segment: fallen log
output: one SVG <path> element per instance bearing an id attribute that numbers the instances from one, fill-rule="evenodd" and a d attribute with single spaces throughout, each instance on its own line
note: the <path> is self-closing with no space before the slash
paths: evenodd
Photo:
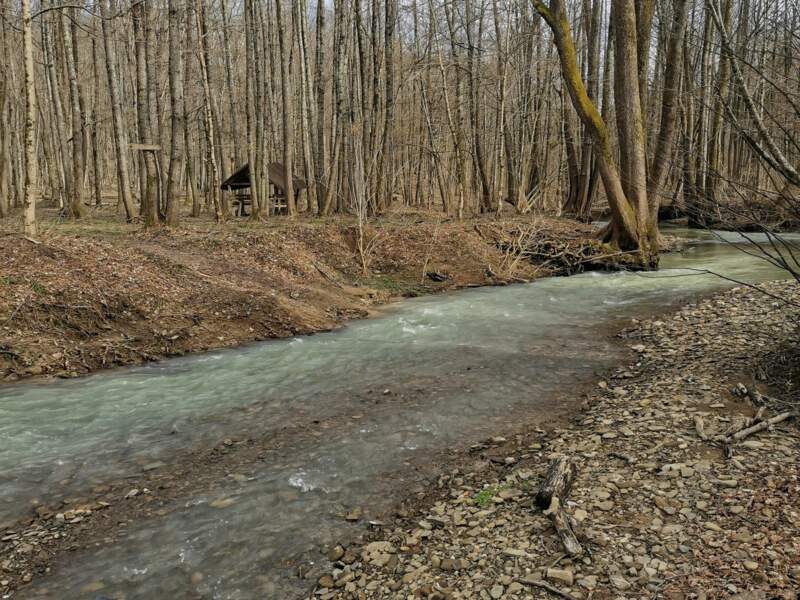
<path id="1" fill-rule="evenodd" d="M 559 537 L 566 552 L 572 557 L 578 557 L 583 553 L 583 549 L 576 537 L 573 528 L 573 522 L 568 513 L 564 510 L 558 497 L 554 497 L 551 507 L 544 513 L 548 514 L 555 530 Z"/>
<path id="2" fill-rule="evenodd" d="M 557 497 L 563 501 L 569 493 L 577 472 L 576 466 L 565 457 L 561 456 L 554 459 L 550 464 L 546 473 L 544 480 L 540 486 L 535 498 L 535 503 L 540 509 L 545 510 L 549 509 L 551 505 L 553 497 Z"/>
<path id="3" fill-rule="evenodd" d="M 583 550 L 574 533 L 572 520 L 563 507 L 577 473 L 577 468 L 570 460 L 563 456 L 553 459 L 549 466 L 544 479 L 536 495 L 535 504 L 539 507 L 545 509 L 544 514 L 549 516 L 555 530 L 562 543 L 566 552 L 573 557 L 581 556 Z"/>
<path id="4" fill-rule="evenodd" d="M 763 415 L 766 409 L 765 406 L 760 406 L 757 411 L 755 415 L 751 418 L 747 419 L 745 427 L 749 427 L 758 423 L 763 420 Z"/>
<path id="5" fill-rule="evenodd" d="M 740 430 L 726 437 L 724 441 L 727 444 L 744 440 L 747 437 L 753 434 L 767 429 L 771 426 L 796 416 L 795 412 L 785 412 L 768 419 L 764 420 L 749 427 Z"/>

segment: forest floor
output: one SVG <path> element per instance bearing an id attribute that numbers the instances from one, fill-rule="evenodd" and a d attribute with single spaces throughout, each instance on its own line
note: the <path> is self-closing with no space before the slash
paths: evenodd
<path id="1" fill-rule="evenodd" d="M 727 456 L 714 437 L 742 429 L 761 413 L 764 419 L 800 408 L 800 355 L 796 346 L 799 312 L 752 289 L 737 288 L 686 306 L 674 314 L 648 319 L 621 333 L 636 357 L 588 394 L 583 409 L 566 428 L 493 438 L 468 450 L 466 465 L 455 469 L 381 531 L 369 533 L 357 545 L 329 549 L 329 564 L 319 577 L 313 597 L 322 599 L 417 598 L 439 599 L 606 598 L 682 598 L 797 599 L 800 586 L 800 430 L 796 416 L 731 445 Z M 547 516 L 533 505 L 533 496 L 553 456 L 567 456 L 579 471 L 565 507 L 574 520 L 583 555 L 577 559 L 567 555 Z M 764 289 L 797 295 L 795 284 L 769 283 Z"/>
<path id="2" fill-rule="evenodd" d="M 498 285 L 595 268 L 612 267 L 617 257 L 607 257 L 588 226 L 568 220 L 525 216 L 474 218 L 462 222 L 419 212 L 392 214 L 360 229 L 353 219 L 274 219 L 256 225 L 242 219 L 219 227 L 206 220 L 190 221 L 180 230 L 159 229 L 147 232 L 116 219 L 95 217 L 76 223 L 45 219 L 41 236 L 34 242 L 7 228 L 0 232 L 0 383 L 33 376 L 75 377 L 99 370 L 266 339 L 308 334 L 335 328 L 347 320 L 367 316 L 372 308 L 398 297 L 436 293 L 471 286 Z"/>

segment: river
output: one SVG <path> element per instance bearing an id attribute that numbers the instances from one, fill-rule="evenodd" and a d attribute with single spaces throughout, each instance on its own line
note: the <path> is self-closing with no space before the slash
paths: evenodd
<path id="1" fill-rule="evenodd" d="M 590 273 L 514 286 L 477 289 L 399 302 L 375 318 L 352 323 L 340 331 L 179 358 L 137 368 L 125 368 L 74 380 L 18 384 L 0 387 L 0 523 L 28 512 L 34 500 L 64 495 L 136 473 L 153 461 L 169 462 L 170 454 L 213 444 L 229 436 L 277 434 L 285 425 L 332 419 L 337 425 L 283 446 L 280 452 L 198 495 L 183 499 L 183 506 L 161 518 L 128 525 L 123 543 L 71 554 L 48 575 L 19 593 L 17 597 L 88 598 L 300 598 L 308 586 L 290 576 L 287 565 L 298 555 L 319 559 L 318 547 L 346 537 L 361 526 L 347 523 L 340 514 L 357 505 L 377 510 L 390 506 L 398 492 L 414 487 L 416 469 L 437 452 L 450 447 L 464 447 L 490 435 L 502 434 L 512 421 L 537 418 L 543 422 L 573 408 L 563 393 L 589 383 L 625 356 L 611 334 L 632 317 L 651 314 L 690 300 L 695 296 L 732 285 L 729 281 L 699 271 L 706 269 L 741 281 L 756 282 L 785 276 L 768 263 L 706 233 L 679 232 L 695 238 L 685 252 L 664 256 L 659 273 Z M 229 499 L 224 509 L 210 505 L 220 496 Z M 86 592 L 92 582 L 103 584 L 102 592 Z"/>

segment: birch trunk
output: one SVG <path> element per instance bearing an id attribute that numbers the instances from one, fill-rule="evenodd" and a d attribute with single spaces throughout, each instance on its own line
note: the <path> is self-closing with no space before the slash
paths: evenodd
<path id="1" fill-rule="evenodd" d="M 287 23 L 286 11 L 282 0 L 276 0 L 276 7 L 278 26 L 278 34 L 280 57 L 281 86 L 283 117 L 283 151 L 285 182 L 286 187 L 284 191 L 286 199 L 287 211 L 290 216 L 294 216 L 297 212 L 294 194 L 294 183 L 293 179 L 294 165 L 294 150 L 293 109 L 291 101 L 293 89 L 290 70 L 291 38 L 291 29 Z"/>
<path id="2" fill-rule="evenodd" d="M 37 236 L 36 204 L 39 194 L 37 175 L 38 166 L 35 143 L 36 96 L 33 51 L 32 20 L 29 0 L 21 0 L 21 6 L 25 84 L 25 123 L 24 132 L 25 166 L 23 208 L 24 233 L 28 236 Z"/>

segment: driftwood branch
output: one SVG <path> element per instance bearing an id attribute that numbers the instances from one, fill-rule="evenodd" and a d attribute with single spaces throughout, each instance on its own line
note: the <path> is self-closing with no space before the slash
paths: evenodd
<path id="1" fill-rule="evenodd" d="M 698 415 L 694 415 L 694 423 L 696 431 L 701 440 L 705 441 L 708 440 L 708 436 L 705 430 L 705 425 L 703 419 Z"/>
<path id="2" fill-rule="evenodd" d="M 768 419 L 763 419 L 763 414 L 765 410 L 762 405 L 753 417 L 745 419 L 740 419 L 737 424 L 729 428 L 724 434 L 714 436 L 712 440 L 722 446 L 724 457 L 731 458 L 734 454 L 734 444 L 739 442 L 754 434 L 768 429 L 774 425 L 792 418 L 798 416 L 798 413 L 790 411 L 779 414 Z"/>
<path id="3" fill-rule="evenodd" d="M 535 500 L 536 505 L 542 510 L 546 510 L 550 508 L 553 497 L 557 497 L 562 501 L 568 496 L 577 473 L 576 466 L 565 457 L 561 456 L 554 459 L 549 466 L 544 479 L 536 495 Z"/>
<path id="4" fill-rule="evenodd" d="M 735 442 L 741 441 L 753 434 L 767 429 L 771 426 L 796 416 L 795 412 L 784 412 L 769 419 L 763 420 L 751 426 L 738 431 L 725 438 L 724 443 L 729 444 Z"/>
<path id="5" fill-rule="evenodd" d="M 563 545 L 565 550 L 570 556 L 575 557 L 579 556 L 583 553 L 583 549 L 576 537 L 573 528 L 573 521 L 561 505 L 561 503 L 558 497 L 554 497 L 550 508 L 546 511 Z"/>
<path id="6" fill-rule="evenodd" d="M 573 522 L 563 507 L 577 473 L 576 465 L 565 457 L 557 457 L 550 464 L 544 479 L 536 495 L 535 504 L 541 508 L 546 508 L 545 514 L 549 516 L 555 530 L 559 537 L 566 552 L 573 557 L 581 556 L 583 549 L 575 536 Z"/>

